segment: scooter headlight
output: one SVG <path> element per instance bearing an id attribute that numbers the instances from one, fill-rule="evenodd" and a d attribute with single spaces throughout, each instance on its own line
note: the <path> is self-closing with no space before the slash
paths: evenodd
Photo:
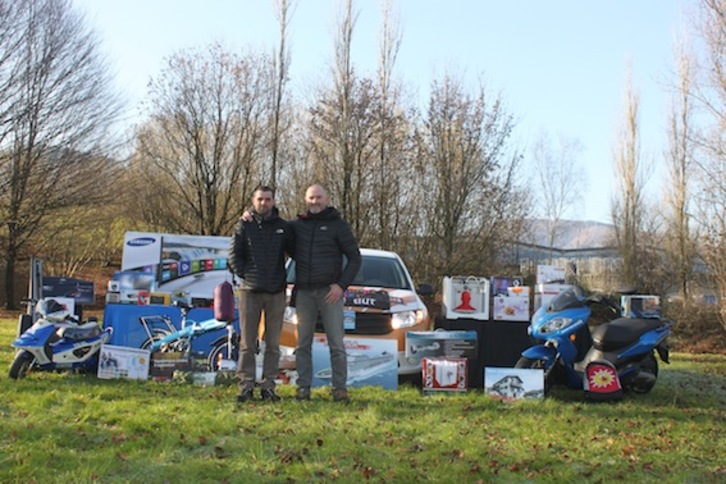
<path id="1" fill-rule="evenodd" d="M 544 334 L 557 332 L 570 325 L 574 322 L 571 318 L 561 318 L 555 318 L 547 322 L 540 327 L 539 332 Z"/>

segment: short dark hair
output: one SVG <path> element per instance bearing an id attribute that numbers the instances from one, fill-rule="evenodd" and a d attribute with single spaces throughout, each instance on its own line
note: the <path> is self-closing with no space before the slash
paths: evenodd
<path id="1" fill-rule="evenodd" d="M 252 197 L 257 191 L 267 192 L 271 192 L 274 199 L 275 195 L 275 190 L 267 185 L 263 185 L 261 184 L 256 187 L 255 188 L 252 193 Z"/>

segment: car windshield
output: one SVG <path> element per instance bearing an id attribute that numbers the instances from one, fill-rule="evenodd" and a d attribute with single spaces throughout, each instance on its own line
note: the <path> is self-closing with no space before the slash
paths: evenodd
<path id="1" fill-rule="evenodd" d="M 405 269 L 397 259 L 370 255 L 362 255 L 362 262 L 361 267 L 351 284 L 357 286 L 413 290 L 406 275 Z M 295 267 L 294 260 L 291 260 L 287 269 L 287 283 L 295 283 Z"/>
<path id="2" fill-rule="evenodd" d="M 584 305 L 584 292 L 579 286 L 572 286 L 552 299 L 547 308 L 548 312 L 557 312 L 572 308 L 580 307 Z"/>

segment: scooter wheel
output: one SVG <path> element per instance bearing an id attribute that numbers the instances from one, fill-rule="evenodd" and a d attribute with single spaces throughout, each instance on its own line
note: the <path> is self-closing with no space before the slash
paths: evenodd
<path id="1" fill-rule="evenodd" d="M 33 355 L 27 351 L 19 351 L 16 355 L 10 367 L 9 374 L 10 378 L 16 379 L 20 379 L 26 376 L 31 370 L 34 360 Z"/>
<path id="2" fill-rule="evenodd" d="M 644 394 L 650 392 L 655 385 L 658 374 L 658 364 L 655 356 L 651 353 L 640 362 L 640 369 L 638 373 L 631 381 L 623 382 L 623 386 L 628 390 L 638 394 Z"/>

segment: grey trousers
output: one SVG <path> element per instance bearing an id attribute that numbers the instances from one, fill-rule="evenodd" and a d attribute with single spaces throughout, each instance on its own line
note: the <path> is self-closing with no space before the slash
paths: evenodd
<path id="1" fill-rule="evenodd" d="M 329 290 L 326 286 L 320 289 L 296 289 L 296 309 L 298 321 L 298 346 L 296 352 L 296 363 L 298 375 L 297 383 L 298 387 L 309 388 L 312 381 L 312 344 L 315 326 L 319 315 L 323 323 L 329 347 L 332 372 L 332 389 L 346 389 L 347 373 L 347 356 L 344 343 L 343 302 L 342 298 L 334 304 L 326 304 L 325 297 Z"/>
<path id="2" fill-rule="evenodd" d="M 255 384 L 256 370 L 256 353 L 259 325 L 262 313 L 264 312 L 264 332 L 265 350 L 263 358 L 262 389 L 274 389 L 279 372 L 280 349 L 279 344 L 286 301 L 285 290 L 277 293 L 259 293 L 242 290 L 240 297 L 239 311 L 240 317 L 240 347 L 238 369 L 237 374 L 240 381 L 240 389 L 253 388 Z"/>

